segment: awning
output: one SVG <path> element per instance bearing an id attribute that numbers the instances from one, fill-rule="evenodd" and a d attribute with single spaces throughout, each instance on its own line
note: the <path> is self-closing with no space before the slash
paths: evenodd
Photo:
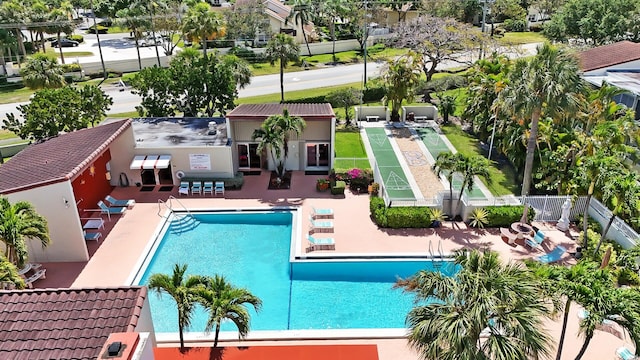
<path id="1" fill-rule="evenodd" d="M 169 164 L 171 159 L 171 155 L 136 155 L 132 161 L 130 165 L 130 169 L 162 169 L 169 168 Z"/>

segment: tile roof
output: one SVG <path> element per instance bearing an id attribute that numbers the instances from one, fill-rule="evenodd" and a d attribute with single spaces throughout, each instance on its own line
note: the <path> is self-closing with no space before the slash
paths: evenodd
<path id="1" fill-rule="evenodd" d="M 94 127 L 63 134 L 29 146 L 20 152 L 0 167 L 0 193 L 9 193 L 40 186 L 65 181 L 72 178 L 90 165 L 93 160 L 103 153 L 114 139 L 130 126 L 131 120 L 122 120 Z"/>
<path id="2" fill-rule="evenodd" d="M 583 72 L 584 71 L 590 71 L 624 63 L 632 61 L 640 60 L 640 43 L 634 43 L 627 40 L 593 48 L 582 52 L 578 54 Z"/>
<path id="3" fill-rule="evenodd" d="M 284 108 L 288 109 L 290 115 L 303 117 L 306 121 L 309 118 L 331 119 L 336 117 L 330 104 L 326 103 L 294 103 L 288 104 L 270 103 L 268 104 L 244 104 L 240 105 L 227 114 L 228 119 L 253 118 L 265 119 L 269 116 L 282 114 Z"/>
<path id="4" fill-rule="evenodd" d="M 15 291 L 0 291 L 0 359 L 24 359 L 35 360 L 40 359 L 96 359 L 109 335 L 115 332 L 127 332 L 134 331 L 147 295 L 147 289 L 143 287 L 122 287 L 118 288 L 74 289 L 54 289 Z"/>

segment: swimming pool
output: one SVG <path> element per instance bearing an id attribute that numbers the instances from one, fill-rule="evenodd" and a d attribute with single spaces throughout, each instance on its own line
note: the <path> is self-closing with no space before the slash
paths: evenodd
<path id="1" fill-rule="evenodd" d="M 353 259 L 291 260 L 294 211 L 256 211 L 248 212 L 192 214 L 199 224 L 187 231 L 173 231 L 170 224 L 159 238 L 134 283 L 144 285 L 153 273 L 170 274 L 175 263 L 187 263 L 189 274 L 208 275 L 221 274 L 236 286 L 247 288 L 263 301 L 263 309 L 258 315 L 251 310 L 251 330 L 353 329 L 404 328 L 405 317 L 412 305 L 413 297 L 391 287 L 398 277 L 406 277 L 421 269 L 431 268 L 434 263 L 428 260 L 412 259 L 408 261 L 397 259 Z M 169 296 L 149 296 L 155 332 L 177 332 L 177 319 L 175 305 Z M 190 331 L 204 331 L 207 313 L 199 308 L 195 312 Z M 224 323 L 222 331 L 236 331 L 235 325 Z M 443 271 L 452 273 L 452 266 L 442 266 Z"/>

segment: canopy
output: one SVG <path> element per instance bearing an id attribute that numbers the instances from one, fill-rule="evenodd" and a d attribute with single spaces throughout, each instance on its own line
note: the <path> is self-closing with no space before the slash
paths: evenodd
<path id="1" fill-rule="evenodd" d="M 130 165 L 130 169 L 164 169 L 169 168 L 169 164 L 171 159 L 171 155 L 136 155 L 132 161 Z"/>

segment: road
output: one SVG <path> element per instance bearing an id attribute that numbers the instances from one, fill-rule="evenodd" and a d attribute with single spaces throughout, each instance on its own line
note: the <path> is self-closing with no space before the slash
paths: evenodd
<path id="1" fill-rule="evenodd" d="M 287 92 L 314 88 L 352 83 L 363 82 L 364 64 L 356 64 L 354 65 L 342 65 L 320 69 L 285 73 L 284 77 L 285 97 Z M 121 91 L 113 85 L 106 85 L 102 89 L 113 98 L 113 105 L 107 114 L 115 114 L 135 111 L 135 106 L 140 104 L 140 97 L 128 91 Z M 279 93 L 279 74 L 252 77 L 251 82 L 246 88 L 239 91 L 240 98 L 269 94 Z M 512 58 L 531 55 L 535 53 L 536 44 L 528 44 L 515 50 L 511 49 L 504 49 L 500 51 Z M 18 115 L 17 106 L 26 103 L 12 103 L 10 104 L 0 104 L 0 120 L 6 119 L 6 113 L 13 113 Z M 373 62 L 368 62 L 367 67 L 368 79 L 379 75 L 382 64 Z M 437 69 L 458 68 L 460 64 L 453 62 L 447 62 L 440 65 Z M 112 38 L 113 35 L 106 35 L 113 46 L 124 46 L 122 39 Z M 143 49 L 152 52 L 152 47 Z M 65 49 L 75 49 L 79 51 L 79 47 Z M 156 55 L 154 50 L 151 56 Z"/>

